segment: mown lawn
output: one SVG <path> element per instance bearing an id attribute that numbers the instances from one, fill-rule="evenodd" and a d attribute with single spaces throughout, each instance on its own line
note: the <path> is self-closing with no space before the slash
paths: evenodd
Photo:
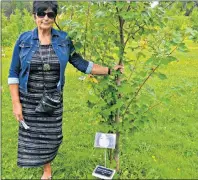
<path id="1" fill-rule="evenodd" d="M 170 102 L 166 105 L 161 104 L 151 111 L 155 118 L 147 124 L 140 130 L 127 137 L 122 137 L 122 146 L 121 163 L 122 173 L 121 178 L 161 178 L 183 178 L 187 179 L 198 178 L 198 130 L 198 103 L 198 59 L 197 55 L 198 49 L 198 45 L 191 42 L 187 42 L 191 51 L 187 54 L 177 52 L 180 61 L 169 64 L 166 68 L 160 69 L 167 75 L 168 79 L 162 81 L 157 78 L 153 78 L 149 80 L 158 95 L 165 95 L 165 92 L 173 86 L 181 86 L 185 88 L 186 94 L 182 96 L 171 94 Z M 54 179 L 83 179 L 94 178 L 90 175 L 97 164 L 104 165 L 104 150 L 94 148 L 94 139 L 96 131 L 102 131 L 104 128 L 97 124 L 98 119 L 88 107 L 87 109 L 86 102 L 89 97 L 89 91 L 90 89 L 87 78 L 83 82 L 78 79 L 82 74 L 69 65 L 66 74 L 66 83 L 64 91 L 64 108 L 63 125 L 64 139 L 56 158 L 52 163 Z M 2 88 L 1 86 L 2 99 L 2 179 L 40 179 L 42 172 L 42 168 L 18 168 L 16 164 L 17 152 L 17 141 L 18 125 L 12 114 L 12 106 L 7 83 L 7 79 L 12 49 L 5 47 L 5 57 L 2 58 Z"/>

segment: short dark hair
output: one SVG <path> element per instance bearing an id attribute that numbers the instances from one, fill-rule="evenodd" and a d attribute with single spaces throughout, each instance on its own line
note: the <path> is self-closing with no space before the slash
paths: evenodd
<path id="1" fill-rule="evenodd" d="M 49 9 L 50 7 L 57 16 L 58 8 L 58 4 L 56 0 L 54 1 L 44 1 L 46 0 L 42 1 L 34 0 L 33 3 L 33 14 L 35 14 L 39 11 L 37 10 L 42 10 L 44 11 L 48 9 L 48 7 Z"/>

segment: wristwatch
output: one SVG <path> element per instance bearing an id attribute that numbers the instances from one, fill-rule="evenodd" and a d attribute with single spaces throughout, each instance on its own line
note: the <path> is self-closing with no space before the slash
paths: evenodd
<path id="1" fill-rule="evenodd" d="M 111 69 L 109 67 L 108 69 L 108 75 L 112 74 L 111 73 Z"/>

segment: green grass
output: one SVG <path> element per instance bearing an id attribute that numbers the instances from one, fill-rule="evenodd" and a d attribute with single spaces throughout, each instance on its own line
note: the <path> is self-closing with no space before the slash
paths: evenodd
<path id="1" fill-rule="evenodd" d="M 176 52 L 180 61 L 171 63 L 166 67 L 159 70 L 165 73 L 169 79 L 162 81 L 157 78 L 150 79 L 149 82 L 154 88 L 157 95 L 162 96 L 173 86 L 181 86 L 185 88 L 186 94 L 180 97 L 173 92 L 169 104 L 165 105 L 161 104 L 150 112 L 154 118 L 140 130 L 127 137 L 122 137 L 121 156 L 121 164 L 122 172 L 121 179 L 132 178 L 183 178 L 187 179 L 198 178 L 198 135 L 197 131 L 198 127 L 198 107 L 197 103 L 198 99 L 198 59 L 197 54 L 198 46 L 191 42 L 187 42 L 190 48 L 190 52 L 188 54 Z M 95 133 L 98 131 L 102 131 L 103 127 L 99 126 L 97 123 L 99 119 L 86 105 L 86 101 L 89 96 L 89 86 L 87 80 L 79 82 L 78 77 L 82 75 L 69 64 L 66 74 L 66 83 L 64 91 L 64 104 L 63 127 L 64 138 L 58 154 L 52 164 L 53 170 L 53 179 L 60 179 L 76 178 L 83 179 L 94 178 L 90 175 L 97 164 L 104 165 L 104 150 L 93 148 Z M 6 57 L 2 59 L 2 158 L 2 179 L 39 179 L 42 173 L 42 168 L 20 168 L 16 166 L 17 150 L 17 142 L 18 124 L 12 113 L 12 106 L 7 83 L 7 79 L 12 49 L 5 48 Z"/>

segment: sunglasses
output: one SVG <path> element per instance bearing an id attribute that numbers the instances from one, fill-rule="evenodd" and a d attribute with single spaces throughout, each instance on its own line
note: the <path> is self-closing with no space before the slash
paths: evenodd
<path id="1" fill-rule="evenodd" d="M 46 14 L 48 17 L 48 18 L 52 19 L 56 17 L 56 14 L 53 12 L 47 12 L 47 13 L 43 11 L 39 11 L 38 10 L 37 15 L 39 18 L 44 18 Z"/>

